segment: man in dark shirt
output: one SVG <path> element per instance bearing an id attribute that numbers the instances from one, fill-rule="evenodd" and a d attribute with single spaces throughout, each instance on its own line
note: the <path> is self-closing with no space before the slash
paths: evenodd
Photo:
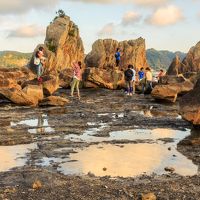
<path id="1" fill-rule="evenodd" d="M 133 96 L 132 95 L 132 89 L 131 91 L 132 85 L 132 79 L 134 74 L 133 73 L 133 69 L 132 71 L 133 66 L 132 65 L 128 65 L 128 69 L 124 72 L 125 78 L 127 89 L 127 95 Z"/>

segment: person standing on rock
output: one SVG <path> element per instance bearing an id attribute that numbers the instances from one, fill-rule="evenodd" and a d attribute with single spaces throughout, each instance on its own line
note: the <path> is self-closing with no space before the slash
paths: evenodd
<path id="1" fill-rule="evenodd" d="M 74 72 L 73 79 L 71 85 L 71 97 L 73 97 L 74 93 L 74 89 L 76 88 L 78 95 L 79 101 L 80 99 L 80 97 L 79 84 L 82 78 L 81 65 L 83 64 L 79 61 L 78 63 L 74 62 L 72 62 L 73 72 Z"/>
<path id="2" fill-rule="evenodd" d="M 117 48 L 116 50 L 115 57 L 116 61 L 116 65 L 118 68 L 120 63 L 121 57 L 120 48 Z"/>
<path id="3" fill-rule="evenodd" d="M 124 72 L 125 78 L 127 89 L 127 94 L 128 96 L 132 96 L 132 83 L 133 75 L 134 75 L 132 70 L 133 66 L 132 65 L 128 65 L 128 69 Z"/>
<path id="4" fill-rule="evenodd" d="M 43 59 L 43 53 L 42 55 L 41 51 L 37 50 L 39 51 L 36 51 L 34 58 L 34 65 L 36 68 L 36 70 L 38 82 L 40 84 L 42 83 L 42 79 L 41 77 L 43 70 L 43 66 L 45 65 L 45 61 Z"/>

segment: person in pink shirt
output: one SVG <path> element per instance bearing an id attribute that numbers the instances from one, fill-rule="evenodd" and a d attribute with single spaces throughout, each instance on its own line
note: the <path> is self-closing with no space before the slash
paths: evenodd
<path id="1" fill-rule="evenodd" d="M 73 79 L 71 85 L 71 97 L 73 97 L 74 93 L 74 89 L 76 88 L 78 95 L 79 101 L 80 99 L 80 97 L 79 84 L 82 78 L 81 65 L 83 64 L 79 61 L 78 63 L 74 62 L 72 62 L 72 66 L 74 74 L 73 75 Z"/>

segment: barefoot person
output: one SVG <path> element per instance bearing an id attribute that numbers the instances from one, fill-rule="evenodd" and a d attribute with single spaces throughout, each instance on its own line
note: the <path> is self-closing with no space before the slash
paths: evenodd
<path id="1" fill-rule="evenodd" d="M 132 65 L 128 65 L 128 69 L 124 72 L 125 78 L 127 89 L 127 95 L 133 96 L 132 95 L 132 90 L 131 92 L 132 85 L 133 71 L 132 70 L 133 66 Z"/>
<path id="2" fill-rule="evenodd" d="M 82 65 L 80 61 L 78 63 L 74 62 L 72 62 L 73 72 L 74 72 L 73 79 L 71 85 L 71 97 L 73 97 L 74 93 L 74 89 L 76 88 L 78 95 L 79 100 L 80 100 L 80 96 L 79 85 L 80 81 L 82 78 L 81 65 Z"/>

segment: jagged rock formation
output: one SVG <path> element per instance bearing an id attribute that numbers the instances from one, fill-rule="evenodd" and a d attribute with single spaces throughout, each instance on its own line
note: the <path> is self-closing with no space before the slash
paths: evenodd
<path id="1" fill-rule="evenodd" d="M 86 56 L 85 61 L 87 67 L 95 67 L 101 69 L 107 69 L 105 70 L 113 69 L 114 66 L 115 68 L 115 54 L 116 50 L 118 47 L 121 49 L 122 53 L 120 67 L 122 69 L 126 69 L 128 64 L 133 64 L 137 69 L 148 66 L 146 56 L 145 44 L 145 40 L 142 38 L 137 38 L 139 39 L 126 41 L 119 42 L 115 40 L 109 39 L 102 40 L 100 39 L 95 42 L 92 47 L 92 51 Z"/>
<path id="2" fill-rule="evenodd" d="M 187 94 L 182 97 L 179 104 L 180 106 L 179 111 L 183 118 L 184 119 L 190 122 L 195 125 L 200 125 L 200 80 L 199 78 L 193 90 L 191 91 Z"/>
<path id="3" fill-rule="evenodd" d="M 43 46 L 45 50 L 46 54 L 47 60 L 45 71 L 48 71 L 48 73 L 55 74 L 67 68 L 71 68 L 71 63 L 73 60 L 78 61 L 82 61 L 83 63 L 84 57 L 84 49 L 83 45 L 82 40 L 79 34 L 79 30 L 77 26 L 72 22 L 68 16 L 63 16 L 65 17 L 56 17 L 53 21 L 47 28 L 46 33 L 46 37 L 44 43 L 37 46 L 34 52 L 37 50 L 39 46 Z M 32 64 L 33 59 L 31 59 L 30 64 L 30 68 Z"/>
<path id="4" fill-rule="evenodd" d="M 177 57 L 174 61 L 173 61 L 167 73 L 169 75 L 173 74 L 174 76 L 174 73 L 182 74 L 190 72 L 199 72 L 200 70 L 200 42 L 198 42 L 195 46 L 190 49 L 186 56 L 181 63 Z"/>
<path id="5" fill-rule="evenodd" d="M 182 73 L 186 71 L 187 68 L 185 64 L 182 63 L 179 57 L 180 56 L 176 56 L 173 60 L 170 66 L 169 67 L 168 72 L 167 70 L 167 75 L 174 75 L 178 76 L 177 75 Z"/>
<path id="6" fill-rule="evenodd" d="M 86 56 L 85 61 L 86 67 L 88 68 L 87 71 L 86 82 L 85 87 L 102 87 L 110 89 L 115 89 L 121 87 L 125 85 L 124 80 L 124 76 L 123 71 L 127 68 L 128 64 L 133 64 L 137 70 L 142 67 L 146 68 L 148 66 L 146 57 L 145 42 L 144 38 L 137 38 L 139 39 L 120 42 L 115 40 L 109 39 L 102 40 L 100 39 L 95 42 L 92 47 L 92 51 Z M 119 47 L 122 53 L 121 58 L 120 67 L 116 67 L 115 55 L 116 49 Z"/>

